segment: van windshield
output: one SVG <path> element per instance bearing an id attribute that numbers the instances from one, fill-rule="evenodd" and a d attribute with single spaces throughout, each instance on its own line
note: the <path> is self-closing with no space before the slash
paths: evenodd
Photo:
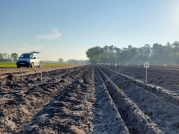
<path id="1" fill-rule="evenodd" d="M 26 58 L 31 59 L 33 58 L 33 55 L 31 54 L 23 54 L 18 58 L 25 58 L 28 59 Z"/>

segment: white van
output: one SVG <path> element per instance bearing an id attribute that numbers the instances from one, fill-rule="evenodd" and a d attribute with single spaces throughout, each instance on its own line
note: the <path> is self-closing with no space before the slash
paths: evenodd
<path id="1" fill-rule="evenodd" d="M 28 67 L 30 66 L 32 69 L 34 66 L 38 66 L 39 67 L 40 58 L 38 54 L 39 53 L 41 52 L 31 52 L 29 53 L 24 53 L 20 56 L 16 62 L 17 68 L 20 68 L 21 66 L 29 68 Z"/>

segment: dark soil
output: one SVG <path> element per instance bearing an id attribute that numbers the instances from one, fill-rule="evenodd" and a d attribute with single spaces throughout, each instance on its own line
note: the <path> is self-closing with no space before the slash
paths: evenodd
<path id="1" fill-rule="evenodd" d="M 109 69 L 102 66 L 87 65 L 73 68 L 64 68 L 62 69 L 56 68 L 44 71 L 42 81 L 40 72 L 28 73 L 24 70 L 19 71 L 21 75 L 18 74 L 18 71 L 7 71 L 3 74 L 0 80 L 0 133 L 4 134 L 8 133 L 17 134 L 21 133 L 26 134 L 98 134 L 163 134 L 179 134 L 179 102 L 177 82 L 178 76 L 172 74 L 177 72 L 177 68 L 165 69 L 166 76 L 160 75 L 162 72 L 162 67 L 152 67 L 149 72 L 149 83 L 144 82 L 144 75 L 140 75 L 146 71 L 142 67 L 132 66 L 125 67 L 123 66 L 115 68 L 113 65 Z"/>

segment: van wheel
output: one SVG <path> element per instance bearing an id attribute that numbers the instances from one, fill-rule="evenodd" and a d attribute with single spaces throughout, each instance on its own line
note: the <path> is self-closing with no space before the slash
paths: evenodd
<path id="1" fill-rule="evenodd" d="M 34 63 L 32 63 L 31 66 L 32 69 L 34 67 Z"/>
<path id="2" fill-rule="evenodd" d="M 17 68 L 20 68 L 20 66 L 17 66 Z"/>

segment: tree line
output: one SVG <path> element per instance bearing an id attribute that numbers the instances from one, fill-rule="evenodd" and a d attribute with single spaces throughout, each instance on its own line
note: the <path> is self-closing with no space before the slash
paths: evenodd
<path id="1" fill-rule="evenodd" d="M 13 53 L 10 55 L 6 53 L 0 53 L 0 62 L 12 62 L 12 59 L 15 63 L 16 59 L 17 61 L 18 55 L 17 53 Z"/>
<path id="2" fill-rule="evenodd" d="M 78 64 L 83 64 L 90 63 L 90 61 L 88 60 L 81 60 L 69 59 L 66 61 L 65 61 L 61 58 L 59 58 L 58 62 L 61 63 L 69 63 L 73 64 L 71 63 Z"/>
<path id="3" fill-rule="evenodd" d="M 59 58 L 58 62 L 61 63 L 69 63 L 73 64 L 71 63 L 78 64 L 84 64 L 82 63 L 87 64 L 85 63 L 90 63 L 90 61 L 88 60 L 81 60 L 69 59 L 66 61 L 63 60 L 63 58 Z"/>
<path id="4" fill-rule="evenodd" d="M 107 46 L 107 45 L 103 47 L 98 46 L 90 48 L 86 51 L 86 54 L 88 58 L 89 58 L 91 63 L 95 64 L 96 63 L 114 63 L 127 64 L 125 63 L 132 64 L 143 64 L 144 62 L 148 62 L 151 64 L 179 64 L 179 41 L 176 41 L 172 44 L 171 45 L 168 41 L 166 45 L 163 45 L 158 43 L 154 43 L 153 46 L 150 46 L 150 44 L 146 44 L 140 48 L 134 47 L 130 45 L 129 44 L 127 48 L 119 48 L 112 45 L 111 46 Z"/>
<path id="5" fill-rule="evenodd" d="M 67 62 L 70 63 L 79 64 L 83 64 L 90 63 L 90 61 L 88 60 L 78 60 L 72 59 L 68 59 Z"/>

